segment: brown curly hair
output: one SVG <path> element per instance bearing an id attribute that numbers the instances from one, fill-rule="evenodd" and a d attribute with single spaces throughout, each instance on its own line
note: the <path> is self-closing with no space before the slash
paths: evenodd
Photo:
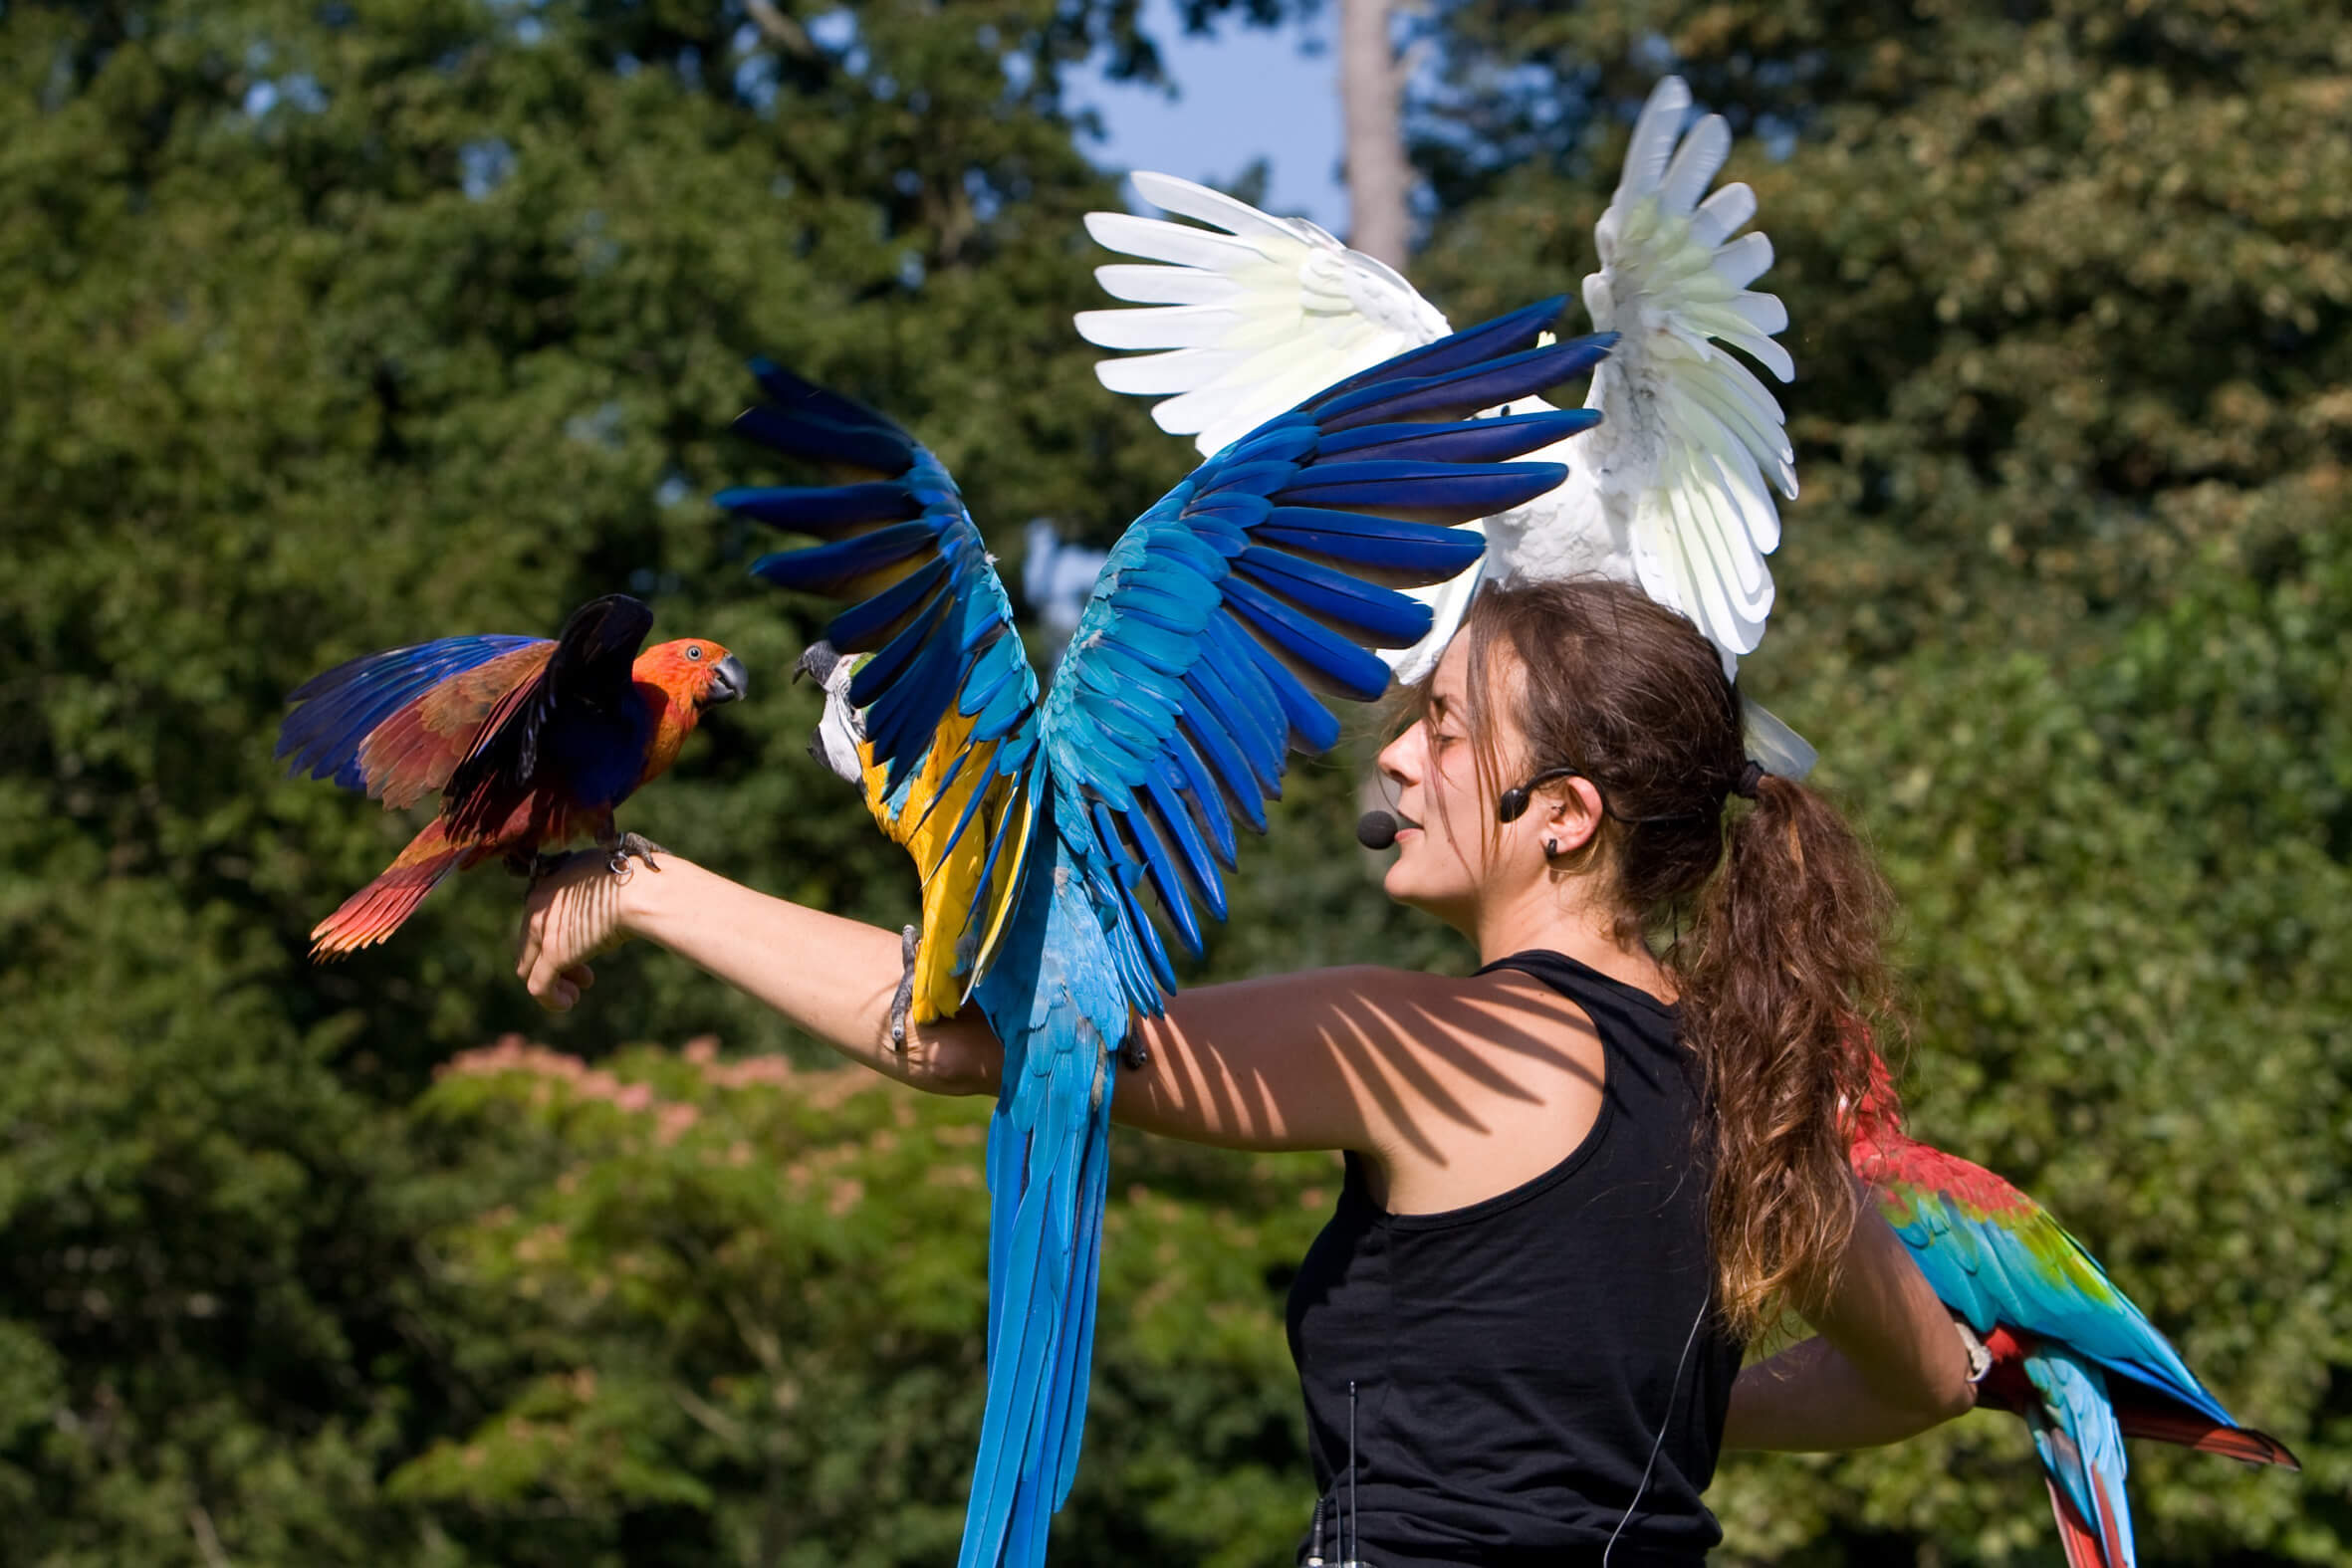
<path id="1" fill-rule="evenodd" d="M 1734 1332 L 1753 1339 L 1832 1283 L 1859 1211 L 1847 1160 L 1844 1111 L 1867 1090 L 1863 1059 L 1843 1044 L 1856 1023 L 1899 1031 L 1882 947 L 1892 899 L 1865 846 L 1833 805 L 1797 781 L 1764 775 L 1750 805 L 1733 798 L 1748 767 L 1741 698 L 1715 650 L 1689 621 L 1627 583 L 1578 579 L 1483 589 L 1466 616 L 1468 706 L 1485 792 L 1494 793 L 1504 766 L 1497 717 L 1507 711 L 1527 744 L 1526 774 L 1571 766 L 1595 784 L 1605 804 L 1601 829 L 1560 865 L 1599 869 L 1614 892 L 1620 941 L 1651 941 L 1680 992 L 1681 1035 L 1703 1065 L 1713 1127 L 1710 1221 L 1721 1314 Z M 1525 678 L 1498 683 L 1497 651 L 1508 648 Z"/>

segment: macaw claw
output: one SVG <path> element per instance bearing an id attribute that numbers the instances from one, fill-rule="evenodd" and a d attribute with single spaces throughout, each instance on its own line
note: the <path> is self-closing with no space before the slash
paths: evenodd
<path id="1" fill-rule="evenodd" d="M 658 873 L 661 869 L 655 857 L 669 851 L 633 831 L 622 833 L 611 850 L 608 866 L 613 876 L 625 882 L 632 873 L 634 868 L 628 863 L 633 859 L 640 862 L 649 870 Z"/>
<path id="2" fill-rule="evenodd" d="M 1149 1064 L 1150 1057 L 1149 1050 L 1131 1024 L 1129 1031 L 1118 1050 L 1120 1065 L 1126 1069 L 1139 1071 Z"/>
<path id="3" fill-rule="evenodd" d="M 903 1052 L 906 1042 L 920 941 L 920 927 L 910 924 L 902 928 L 902 975 L 893 996 L 889 1013 L 889 1032 L 893 1049 Z"/>

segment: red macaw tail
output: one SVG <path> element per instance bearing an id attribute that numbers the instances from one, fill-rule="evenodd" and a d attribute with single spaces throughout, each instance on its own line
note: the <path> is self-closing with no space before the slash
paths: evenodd
<path id="1" fill-rule="evenodd" d="M 2218 1424 L 2157 1397 L 2126 1389 L 2119 1378 L 2110 1382 L 2118 1425 L 2123 1436 L 2163 1442 L 2251 1463 L 2274 1464 L 2299 1471 L 2299 1460 L 2285 1445 L 2259 1431 Z"/>
<path id="2" fill-rule="evenodd" d="M 449 843 L 440 818 L 427 824 L 378 877 L 353 895 L 312 931 L 312 960 L 324 963 L 382 941 L 398 928 L 442 878 L 468 861 L 468 846 Z"/>
<path id="3" fill-rule="evenodd" d="M 2044 1476 L 2057 1525 L 2060 1541 L 2068 1568 L 2127 1568 L 2130 1559 L 2110 1555 L 2098 1532 L 2089 1525 L 2066 1497 L 2055 1480 Z"/>

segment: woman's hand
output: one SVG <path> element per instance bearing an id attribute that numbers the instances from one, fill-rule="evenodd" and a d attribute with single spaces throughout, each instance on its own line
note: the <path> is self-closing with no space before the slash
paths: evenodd
<path id="1" fill-rule="evenodd" d="M 517 970 L 531 995 L 549 1011 L 568 1011 L 595 979 L 588 960 L 619 944 L 628 934 L 622 923 L 622 891 L 640 870 L 633 865 L 626 876 L 613 873 L 607 851 L 584 850 L 566 857 L 553 872 L 536 883 L 528 896 Z"/>

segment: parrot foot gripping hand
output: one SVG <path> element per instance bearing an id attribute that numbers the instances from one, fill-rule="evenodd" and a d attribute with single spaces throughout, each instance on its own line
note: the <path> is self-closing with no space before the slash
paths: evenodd
<path id="1" fill-rule="evenodd" d="M 634 872 L 630 860 L 640 861 L 648 870 L 658 873 L 661 869 L 656 857 L 669 851 L 632 831 L 622 833 L 611 848 L 608 861 L 609 870 L 618 879 L 625 882 Z"/>
<path id="2" fill-rule="evenodd" d="M 909 1015 L 913 1001 L 922 929 L 913 923 L 902 927 L 902 975 L 894 992 L 889 1013 L 889 1036 L 894 1049 L 903 1052 L 906 1042 Z"/>

